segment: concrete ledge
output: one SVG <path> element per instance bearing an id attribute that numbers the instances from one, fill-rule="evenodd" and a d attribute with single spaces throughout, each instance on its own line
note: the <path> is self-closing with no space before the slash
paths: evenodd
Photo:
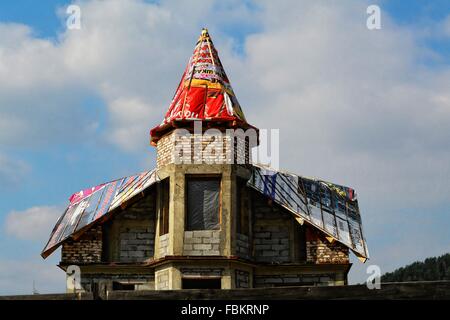
<path id="1" fill-rule="evenodd" d="M 72 293 L 70 294 L 46 294 L 26 295 L 4 296 L 0 296 L 0 300 L 94 300 L 94 297 L 92 293 Z"/>
<path id="2" fill-rule="evenodd" d="M 388 283 L 382 284 L 380 290 L 370 290 L 364 285 L 359 285 L 328 287 L 289 287 L 267 288 L 245 289 L 221 290 L 214 289 L 202 290 L 195 289 L 185 290 L 145 291 L 119 291 L 109 292 L 108 299 L 113 300 L 120 300 L 124 299 L 137 300 L 170 300 L 174 299 L 181 300 L 317 300 L 340 300 L 344 299 L 361 300 L 380 300 L 384 299 L 393 300 L 418 299 L 431 299 L 435 300 L 444 299 L 450 299 L 450 281 L 435 281 L 430 282 Z"/>
<path id="3" fill-rule="evenodd" d="M 380 290 L 370 290 L 364 285 L 337 286 L 335 287 L 289 287 L 267 288 L 222 290 L 218 289 L 214 289 L 166 290 L 144 291 L 114 291 L 108 292 L 107 299 L 112 300 L 406 300 L 410 299 L 419 300 L 450 300 L 450 281 L 431 281 L 425 282 L 382 283 Z M 93 300 L 94 296 L 90 293 L 79 293 L 77 294 L 54 294 L 34 295 L 12 296 L 0 296 L 0 300 Z"/>

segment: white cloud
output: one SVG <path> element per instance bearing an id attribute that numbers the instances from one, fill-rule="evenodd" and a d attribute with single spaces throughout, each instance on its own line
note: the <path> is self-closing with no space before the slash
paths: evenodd
<path id="1" fill-rule="evenodd" d="M 60 48 L 50 41 L 34 37 L 29 27 L 16 24 L 0 24 L 0 144 L 7 146 L 24 146 L 28 147 L 63 141 L 64 138 L 72 139 L 92 133 L 92 124 L 94 120 L 85 117 L 85 111 L 80 107 L 81 97 L 90 93 L 90 89 L 73 77 L 66 67 L 62 58 Z"/>
<path id="2" fill-rule="evenodd" d="M 25 161 L 15 159 L 0 153 L 0 189 L 9 189 L 16 186 L 25 178 L 26 174 L 30 172 L 31 168 Z M 0 128 L 2 123 L 0 118 Z"/>
<path id="3" fill-rule="evenodd" d="M 143 102 L 136 98 L 127 99 L 125 98 L 120 98 L 111 102 L 108 107 L 111 114 L 111 120 L 115 129 L 108 137 L 112 142 L 120 145 L 127 150 L 135 150 L 139 148 L 143 149 L 149 146 L 149 127 L 147 119 L 153 118 L 151 106 Z M 146 140 L 142 139 L 146 137 Z M 140 147 L 139 144 L 143 144 Z"/>
<path id="4" fill-rule="evenodd" d="M 52 206 L 37 206 L 39 207 L 34 207 L 21 211 L 13 211 L 8 214 L 5 220 L 5 225 L 4 227 L 7 234 L 16 238 L 26 240 L 37 240 L 44 244 L 50 234 L 57 220 L 63 212 L 61 208 Z"/>
<path id="5" fill-rule="evenodd" d="M 57 260 L 56 256 L 52 258 L 44 261 L 39 257 L 22 260 L 6 260 L 2 259 L 0 262 L 0 295 L 28 295 L 33 293 L 33 289 L 36 289 L 40 294 L 51 293 L 65 293 L 65 273 L 56 266 Z"/>

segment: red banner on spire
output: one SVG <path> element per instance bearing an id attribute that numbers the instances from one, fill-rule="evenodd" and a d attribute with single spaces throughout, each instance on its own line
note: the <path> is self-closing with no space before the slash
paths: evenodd
<path id="1" fill-rule="evenodd" d="M 182 78 L 163 121 L 160 125 L 151 130 L 152 141 L 157 137 L 158 132 L 168 127 L 174 120 L 196 120 L 235 121 L 246 124 L 246 120 L 242 110 L 236 98 L 228 78 L 225 72 L 217 52 L 214 46 L 207 30 L 203 29 L 193 53 L 183 74 Z"/>

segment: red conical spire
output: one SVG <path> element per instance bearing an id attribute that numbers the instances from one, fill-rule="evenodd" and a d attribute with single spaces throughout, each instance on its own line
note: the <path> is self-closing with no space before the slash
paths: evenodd
<path id="1" fill-rule="evenodd" d="M 247 128 L 252 126 L 247 124 L 242 110 L 236 98 L 228 78 L 225 72 L 217 52 L 208 33 L 207 29 L 203 29 L 193 53 L 183 74 L 182 78 L 163 121 L 160 125 L 150 130 L 151 141 L 154 145 L 161 135 L 172 128 L 181 124 L 192 123 L 193 120 L 200 120 L 209 122 L 213 122 L 218 125 Z"/>

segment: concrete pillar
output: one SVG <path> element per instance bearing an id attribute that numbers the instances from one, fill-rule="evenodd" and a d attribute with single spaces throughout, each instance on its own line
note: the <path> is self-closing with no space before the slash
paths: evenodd
<path id="1" fill-rule="evenodd" d="M 181 273 L 178 268 L 172 267 L 169 270 L 169 289 L 172 290 L 177 290 L 182 289 L 182 277 Z"/>
<path id="2" fill-rule="evenodd" d="M 224 270 L 221 280 L 221 289 L 235 289 L 235 273 L 233 268 L 229 267 Z"/>
<path id="3" fill-rule="evenodd" d="M 232 202 L 234 198 L 232 195 L 232 187 L 233 181 L 231 171 L 231 166 L 228 165 L 223 168 L 222 175 L 222 189 L 221 187 L 222 196 L 221 229 L 222 255 L 227 256 L 232 256 L 232 228 L 233 220 L 232 216 L 233 210 Z"/>
<path id="4" fill-rule="evenodd" d="M 183 170 L 178 170 L 176 165 L 170 176 L 170 194 L 169 217 L 169 246 L 168 255 L 183 255 L 183 248 L 185 225 L 185 174 Z"/>

